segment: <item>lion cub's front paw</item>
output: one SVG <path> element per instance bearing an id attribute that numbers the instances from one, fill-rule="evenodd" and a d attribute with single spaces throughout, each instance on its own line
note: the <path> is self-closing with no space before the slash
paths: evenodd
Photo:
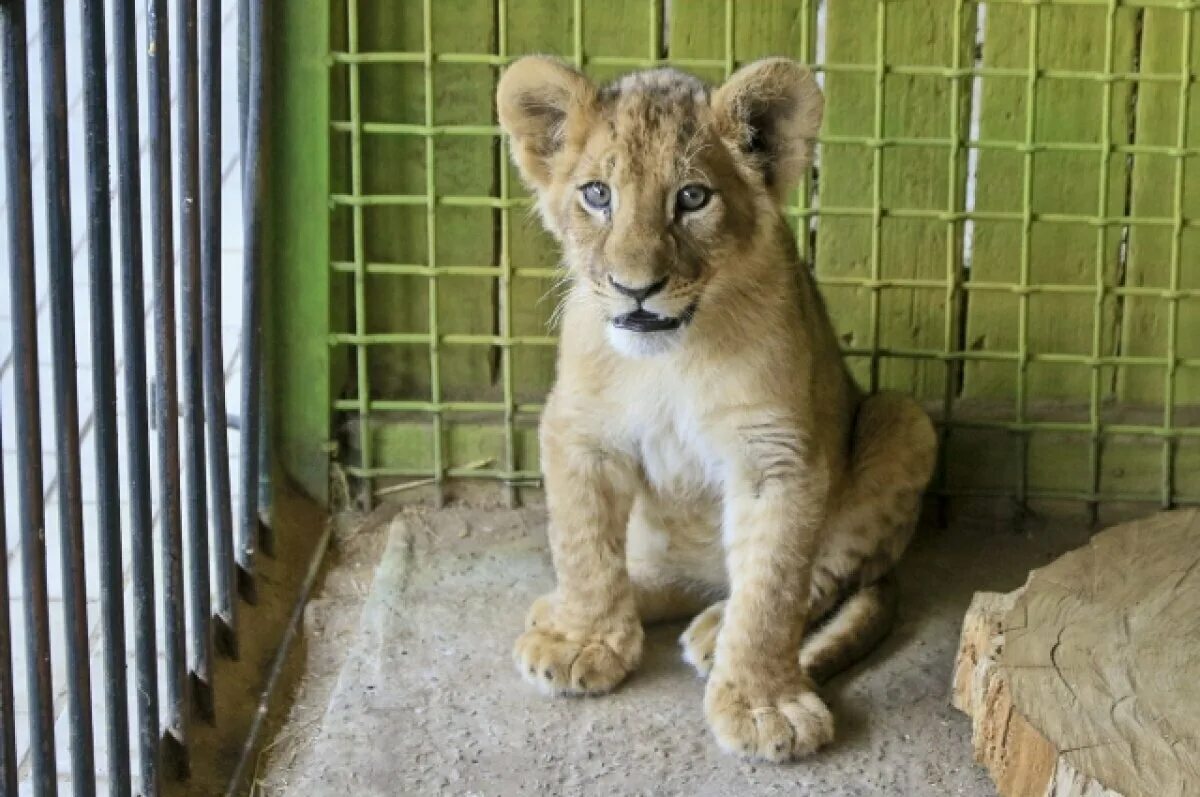
<path id="1" fill-rule="evenodd" d="M 533 603 L 526 623 L 527 629 L 516 641 L 513 652 L 515 664 L 524 679 L 545 693 L 554 695 L 599 694 L 611 691 L 640 663 L 644 633 L 636 616 L 601 619 L 584 628 L 569 627 L 558 620 L 550 596 L 544 596 Z"/>
<path id="2" fill-rule="evenodd" d="M 775 762 L 782 762 L 809 755 L 833 740 L 834 726 L 832 714 L 804 676 L 797 675 L 791 682 L 769 686 L 754 680 L 740 682 L 717 671 L 706 684 L 705 711 L 708 722 L 720 746 L 726 751 Z"/>

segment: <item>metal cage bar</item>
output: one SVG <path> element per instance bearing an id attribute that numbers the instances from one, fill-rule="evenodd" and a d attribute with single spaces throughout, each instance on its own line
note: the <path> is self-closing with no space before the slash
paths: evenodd
<path id="1" fill-rule="evenodd" d="M 1039 44 L 1041 9 L 1035 5 L 1028 8 L 1027 73 L 1025 91 L 1024 147 L 1022 152 L 1021 213 L 1019 287 L 1025 289 L 1031 284 L 1031 243 L 1034 220 L 1033 214 L 1034 154 L 1032 146 L 1036 133 Z M 1031 361 L 1029 351 L 1029 294 L 1023 290 L 1018 295 L 1018 316 L 1015 411 L 1015 422 L 1022 425 L 1026 421 L 1028 370 Z M 1015 432 L 1018 449 L 1016 482 L 1013 494 L 1019 507 L 1024 507 L 1028 501 L 1028 473 L 1029 435 L 1023 431 Z"/>
<path id="2" fill-rule="evenodd" d="M 246 110 L 242 145 L 243 193 L 243 270 L 241 408 L 241 432 L 238 482 L 241 499 L 238 527 L 238 563 L 244 583 L 241 594 L 252 602 L 256 599 L 254 556 L 259 544 L 260 524 L 258 500 L 259 456 L 262 378 L 261 345 L 261 276 L 263 244 L 261 211 L 265 188 L 263 141 L 265 134 L 264 110 L 267 99 L 264 70 L 267 49 L 265 3 L 260 0 L 250 0 L 245 15 L 248 58 L 245 62 Z"/>
<path id="3" fill-rule="evenodd" d="M 427 282 L 429 338 L 430 396 L 432 404 L 440 404 L 442 394 L 440 346 L 438 342 L 440 336 L 437 213 L 437 164 L 435 140 L 427 135 L 425 139 L 425 174 L 427 263 L 431 272 Z M 434 85 L 433 0 L 422 0 L 422 40 L 426 59 L 424 71 L 424 117 L 426 126 L 432 128 L 435 123 Z M 441 413 L 435 412 L 432 416 L 433 458 L 433 476 L 439 506 L 444 500 L 445 460 L 445 430 Z"/>
<path id="4" fill-rule="evenodd" d="M 1101 408 L 1102 347 L 1104 342 L 1103 309 L 1107 293 L 1106 258 L 1109 230 L 1107 226 L 1097 226 L 1095 250 L 1093 321 L 1091 348 L 1093 363 L 1090 368 L 1088 407 L 1090 429 L 1089 450 L 1089 485 L 1093 495 L 1099 494 L 1101 488 L 1103 443 Z M 1101 84 L 1102 102 L 1097 197 L 1097 215 L 1102 217 L 1107 213 L 1110 197 L 1110 154 L 1112 150 L 1112 118 L 1114 85 L 1111 81 Z M 1116 0 L 1112 0 L 1106 11 L 1104 51 L 1104 71 L 1111 74 L 1115 65 L 1116 17 L 1120 3 Z M 1099 501 L 1088 500 L 1088 510 L 1094 524 L 1099 519 Z"/>
<path id="5" fill-rule="evenodd" d="M 1182 262 L 1183 208 L 1187 159 L 1177 155 L 1175 161 L 1172 202 L 1174 221 L 1170 253 L 1170 289 L 1172 293 L 1167 299 L 1168 316 L 1166 350 L 1167 361 L 1164 382 L 1162 428 L 1169 433 L 1174 428 L 1177 372 L 1180 364 L 1178 355 L 1179 333 L 1179 291 L 1182 275 Z M 1194 7 L 1184 13 L 1181 28 L 1181 55 L 1176 143 L 1177 148 L 1187 142 L 1194 29 Z M 1164 436 L 1162 456 L 1162 482 L 1160 503 L 1163 508 L 1172 508 L 1176 503 L 1175 472 L 1176 440 Z"/>
<path id="6" fill-rule="evenodd" d="M 157 795 L 159 788 L 159 719 L 152 504 L 151 489 L 145 327 L 139 323 L 126 323 L 122 325 L 123 391 L 125 398 L 125 447 L 128 463 L 132 587 L 134 616 L 135 693 L 137 697 L 137 748 L 139 781 L 143 795 Z M 123 319 L 141 319 L 145 308 L 141 212 L 141 173 L 139 161 L 137 67 L 134 0 L 116 0 L 114 8 L 114 43 L 117 149 L 117 197 L 121 261 L 121 303 Z"/>
<path id="7" fill-rule="evenodd" d="M 366 261 L 364 222 L 362 206 L 353 206 L 352 211 L 352 243 L 354 262 L 354 327 L 357 334 L 365 336 L 367 328 L 366 307 Z M 362 146 L 360 69 L 356 63 L 349 66 L 349 111 L 351 118 L 350 167 L 352 196 L 362 196 Z M 365 346 L 358 346 L 355 360 L 358 394 L 361 401 L 359 408 L 360 423 L 358 432 L 359 454 L 363 467 L 369 471 L 373 464 L 373 446 L 367 401 L 370 397 L 368 352 Z M 359 39 L 358 16 L 358 0 L 347 0 L 348 46 L 351 52 L 357 52 Z M 368 479 L 363 487 L 362 502 L 369 509 L 373 493 L 372 482 Z"/>
<path id="8" fill-rule="evenodd" d="M 961 311 L 965 275 L 963 245 L 965 234 L 965 221 L 959 217 L 965 213 L 965 182 L 960 172 L 966 152 L 963 142 L 962 94 L 964 77 L 950 78 L 949 137 L 952 144 L 947 154 L 946 243 L 943 324 L 943 350 L 948 355 L 958 351 L 958 334 L 960 326 L 965 320 Z M 942 398 L 942 423 L 938 426 L 939 450 L 946 451 L 954 424 L 955 401 L 964 359 L 946 357 Z M 956 72 L 962 68 L 963 40 L 967 0 L 954 0 L 953 27 L 951 47 L 952 69 Z M 948 477 L 948 457 L 942 456 L 937 459 L 936 485 L 944 490 Z M 947 508 L 944 494 L 940 499 L 939 508 L 944 518 Z"/>
<path id="9" fill-rule="evenodd" d="M 883 217 L 883 147 L 871 149 L 871 220 L 869 269 L 871 284 L 869 288 L 869 325 L 870 353 L 868 389 L 871 393 L 878 390 L 879 382 L 881 335 L 880 315 L 883 290 L 878 285 L 882 277 L 882 263 L 881 240 Z M 875 30 L 875 50 L 873 92 L 873 136 L 876 141 L 884 138 L 884 104 L 887 73 L 885 69 L 888 14 L 886 3 L 878 3 L 876 7 Z"/>
<path id="10" fill-rule="evenodd" d="M 13 659 L 11 622 L 10 617 L 10 588 L 7 565 L 0 569 L 0 786 L 5 794 L 17 794 L 20 762 L 16 745 L 16 710 L 12 663 Z M 7 522 L 5 517 L 0 516 L 0 550 L 7 552 Z M 4 491 L 2 474 L 0 474 L 0 505 L 3 505 Z"/>
<path id="11" fill-rule="evenodd" d="M 511 232 L 508 208 L 497 211 L 500 240 L 499 259 L 499 331 L 501 340 L 510 340 L 514 337 L 512 295 L 514 273 L 511 250 Z M 516 408 L 514 367 L 511 346 L 500 346 L 499 350 L 504 407 L 504 471 L 511 474 L 517 471 L 515 423 Z M 506 203 L 510 198 L 510 175 L 507 139 L 498 141 L 497 154 L 498 191 L 500 200 Z M 497 57 L 506 58 L 508 46 L 508 5 L 502 0 L 497 6 Z M 517 491 L 510 482 L 504 488 L 506 504 L 511 507 L 517 504 Z"/>
<path id="12" fill-rule="evenodd" d="M 212 638 L 207 485 L 205 475 L 205 433 L 202 342 L 201 206 L 199 160 L 199 106 L 197 16 L 197 0 L 177 0 L 177 45 L 175 49 L 177 94 L 178 190 L 180 302 L 180 326 L 182 347 L 180 406 L 183 423 L 182 467 L 184 483 L 183 501 L 187 573 L 190 691 L 194 707 L 203 718 L 212 720 Z"/>
<path id="13" fill-rule="evenodd" d="M 226 426 L 227 413 L 224 386 L 224 349 L 222 332 L 221 213 L 221 76 L 220 49 L 221 15 L 218 0 L 200 0 L 199 21 L 200 140 L 199 167 L 200 186 L 202 375 L 204 414 L 206 422 L 211 543 L 213 552 L 216 603 L 215 610 L 217 640 L 224 651 L 233 657 L 237 655 L 237 616 L 238 602 L 234 547 L 233 515 L 229 466 L 229 447 Z"/>
<path id="14" fill-rule="evenodd" d="M 31 700 L 29 711 L 30 753 L 33 789 L 41 795 L 54 795 L 57 790 L 54 727 L 54 698 L 51 671 L 46 549 L 42 478 L 40 395 L 37 359 L 38 344 L 30 155 L 30 126 L 25 3 L 2 3 L 0 9 L 4 95 L 5 157 L 9 180 L 6 189 L 10 265 L 9 270 L 12 310 L 13 363 L 16 380 L 15 410 L 18 469 L 18 515 L 20 528 L 24 614 L 26 637 L 25 663 L 27 687 Z"/>
<path id="15" fill-rule="evenodd" d="M 131 785 L 123 585 L 123 565 L 116 407 L 117 403 L 112 254 L 106 54 L 104 4 L 99 0 L 82 0 L 85 73 L 87 199 L 88 211 L 89 292 L 93 328 L 91 336 L 93 368 L 94 438 L 98 495 L 98 540 L 100 548 L 100 592 L 103 642 L 105 709 L 105 729 L 110 793 L 115 797 L 129 796 Z"/>
<path id="16" fill-rule="evenodd" d="M 177 362 L 174 343 L 176 324 L 172 199 L 168 6 L 166 0 L 151 0 L 148 7 L 148 112 L 150 121 L 151 181 L 154 192 L 151 197 L 152 251 L 156 372 L 154 395 L 154 418 L 158 439 L 159 512 L 162 528 L 162 604 L 166 635 L 167 726 L 176 746 L 178 770 L 187 771 L 185 755 L 190 714 L 187 668 L 185 601 L 178 426 Z"/>
<path id="17" fill-rule="evenodd" d="M 45 151 L 44 162 L 48 251 L 48 271 L 53 390 L 55 398 L 54 438 L 56 447 L 58 508 L 61 542 L 60 576 L 62 587 L 67 666 L 72 675 L 67 685 L 72 792 L 80 797 L 95 793 L 90 671 L 89 667 L 77 373 L 76 369 L 75 320 L 73 288 L 64 17 L 62 5 L 54 0 L 41 3 L 43 108 Z"/>
<path id="18" fill-rule="evenodd" d="M 1001 67 L 952 67 L 924 64 L 885 64 L 885 71 L 890 74 L 921 77 L 960 78 L 1010 78 L 1023 79 L 1028 75 L 1026 69 Z M 1121 82 L 1176 83 L 1180 77 L 1175 73 L 1131 72 L 1117 71 L 1111 74 L 1081 70 L 1046 68 L 1039 73 L 1046 79 L 1092 82 Z M 424 53 L 417 51 L 386 51 L 356 52 L 335 50 L 330 53 L 331 63 L 371 65 L 384 64 L 425 64 Z M 580 66 L 601 66 L 634 69 L 652 67 L 664 59 L 629 56 L 595 55 L 587 54 L 572 59 Z M 488 54 L 448 52 L 434 54 L 433 62 L 440 64 L 504 66 L 520 55 L 501 56 Z M 814 72 L 826 74 L 875 74 L 875 64 L 837 63 L 811 64 Z M 723 70 L 730 65 L 726 59 L 671 57 L 666 61 L 679 68 L 701 70 Z M 1123 2 L 1121 6 L 1129 8 L 1154 8 L 1134 2 Z M 992 0 L 971 0 L 971 5 L 996 5 Z M 1063 5 L 1062 0 L 1044 0 L 1043 5 Z M 746 61 L 734 59 L 733 68 L 745 65 Z M 1107 5 L 1108 0 L 1099 0 L 1098 5 Z M 1024 2 L 1018 4 L 1033 5 L 1037 2 Z"/>
<path id="19" fill-rule="evenodd" d="M 814 169 L 819 166 L 816 160 L 819 155 L 814 155 L 813 168 L 805 169 L 797 195 L 797 247 L 802 262 L 810 265 L 815 263 L 815 251 L 813 247 L 813 238 L 815 230 L 815 216 L 803 215 L 812 211 L 816 198 L 816 183 L 813 178 Z M 799 60 L 810 69 L 814 69 L 815 47 L 816 10 L 821 1 L 803 0 L 801 8 Z M 735 53 L 730 48 L 726 61 L 726 73 L 731 73 L 736 67 Z M 726 16 L 728 20 L 733 12 L 733 0 L 727 0 Z M 732 48 L 732 30 L 729 34 Z"/>
<path id="20" fill-rule="evenodd" d="M 1087 214 L 1031 211 L 1028 218 L 1039 223 L 1096 226 L 1123 226 L 1173 227 L 1179 224 L 1186 229 L 1200 227 L 1200 218 L 1185 217 L 1181 220 L 1169 217 L 1115 215 L 1098 217 Z M 1023 213 L 1016 211 L 964 211 L 953 213 L 934 209 L 891 207 L 880 207 L 880 215 L 884 217 L 945 221 L 985 221 L 1023 223 L 1026 219 Z M 430 203 L 426 194 L 368 194 L 358 196 L 336 193 L 330 196 L 331 204 L 355 208 L 389 206 L 424 206 Z M 513 198 L 506 201 L 493 197 L 457 195 L 443 195 L 435 199 L 437 204 L 455 207 L 517 208 L 532 207 L 532 202 L 523 198 Z M 873 217 L 875 213 L 872 208 L 830 206 L 817 209 L 788 206 L 783 208 L 785 214 L 800 218 L 812 216 L 843 217 Z M 1011 151 L 1029 155 L 1056 148 L 1047 146 L 1034 146 L 1029 148 L 1015 147 Z M 1097 152 L 1096 148 L 1073 147 L 1069 150 L 1091 155 Z M 1008 285 L 1009 290 L 1037 290 L 1038 286 Z M 848 143 L 837 137 L 818 138 L 821 143 Z M 1177 157 L 1181 154 L 1172 148 L 1160 152 L 1140 154 L 1158 154 Z M 1114 147 L 1114 151 L 1127 151 L 1119 147 Z"/>

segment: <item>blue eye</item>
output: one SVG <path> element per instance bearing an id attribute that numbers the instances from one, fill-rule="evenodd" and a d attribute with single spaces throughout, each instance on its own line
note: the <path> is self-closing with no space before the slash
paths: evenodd
<path id="1" fill-rule="evenodd" d="M 708 187 L 697 184 L 689 184 L 678 191 L 676 200 L 678 209 L 683 212 L 697 211 L 707 205 L 712 195 L 712 191 Z"/>
<path id="2" fill-rule="evenodd" d="M 584 201 L 587 206 L 595 210 L 604 210 L 608 208 L 611 202 L 611 190 L 604 182 L 593 181 L 583 185 L 580 190 Z"/>

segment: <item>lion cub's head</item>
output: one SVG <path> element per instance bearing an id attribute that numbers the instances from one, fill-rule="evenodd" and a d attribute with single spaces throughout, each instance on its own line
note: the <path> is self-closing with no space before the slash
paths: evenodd
<path id="1" fill-rule="evenodd" d="M 578 287 L 607 322 L 608 337 L 617 351 L 640 357 L 669 350 L 681 342 L 696 315 L 720 306 L 723 292 L 741 289 L 781 240 L 780 199 L 795 185 L 809 161 L 821 118 L 822 98 L 812 74 L 793 61 L 777 58 L 749 64 L 716 89 L 691 76 L 669 68 L 633 73 L 601 88 L 561 61 L 537 56 L 520 59 L 505 72 L 498 87 L 499 120 L 512 141 L 512 154 L 526 181 L 537 193 L 539 211 L 547 228 L 561 243 Z"/>

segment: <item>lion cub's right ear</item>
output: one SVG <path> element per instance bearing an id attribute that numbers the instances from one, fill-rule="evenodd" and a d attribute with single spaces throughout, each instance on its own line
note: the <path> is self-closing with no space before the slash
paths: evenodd
<path id="1" fill-rule="evenodd" d="M 502 74 L 497 90 L 497 102 L 500 125 L 511 138 L 513 157 L 525 181 L 532 187 L 539 190 L 546 188 L 551 181 L 554 159 L 566 146 L 585 131 L 595 105 L 596 89 L 587 77 L 559 60 L 542 56 L 527 56 L 516 61 Z"/>

